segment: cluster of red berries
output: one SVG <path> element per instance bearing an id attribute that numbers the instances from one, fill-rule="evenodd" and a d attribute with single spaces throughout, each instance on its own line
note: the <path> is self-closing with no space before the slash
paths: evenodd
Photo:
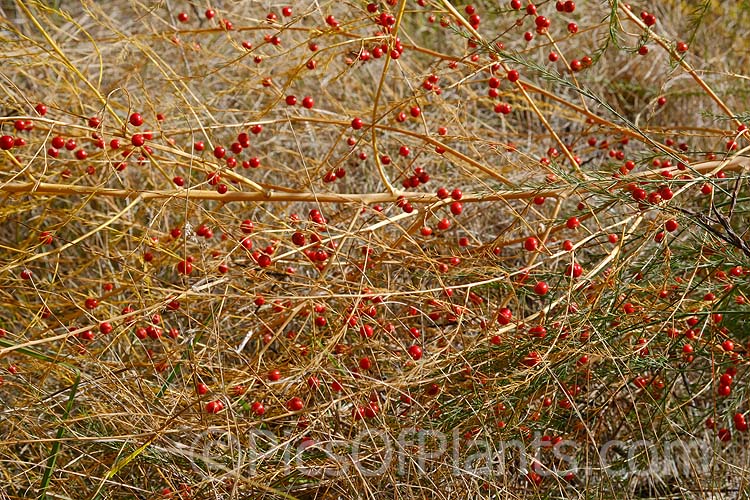
<path id="1" fill-rule="evenodd" d="M 657 20 L 655 15 L 646 11 L 642 11 L 640 14 L 640 17 L 646 26 L 650 27 L 655 25 L 657 21 Z"/>
<path id="2" fill-rule="evenodd" d="M 418 187 L 421 184 L 425 184 L 429 182 L 430 178 L 429 174 L 425 171 L 423 167 L 418 166 L 414 168 L 413 175 L 406 178 L 402 181 L 402 185 L 405 189 L 414 188 Z"/>

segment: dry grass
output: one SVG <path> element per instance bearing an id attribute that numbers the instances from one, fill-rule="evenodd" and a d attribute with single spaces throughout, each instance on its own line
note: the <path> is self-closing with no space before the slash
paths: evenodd
<path id="1" fill-rule="evenodd" d="M 748 411 L 745 387 L 748 308 L 748 134 L 737 127 L 748 122 L 748 2 L 652 2 L 626 9 L 621 2 L 579 1 L 571 14 L 556 12 L 553 1 L 537 6 L 553 27 L 525 42 L 535 18 L 483 0 L 474 4 L 482 22 L 475 31 L 464 6 L 436 0 L 379 5 L 396 21 L 393 34 L 384 34 L 362 2 L 294 2 L 292 17 L 281 16 L 281 5 L 244 1 L 215 4 L 216 18 L 207 21 L 203 2 L 54 2 L 1 1 L 0 133 L 26 141 L 0 153 L 0 381 L 0 498 L 245 498 L 672 498 L 732 498 L 747 487 L 747 437 L 733 424 L 733 414 Z M 542 437 L 563 439 L 579 466 L 574 479 L 564 478 L 569 461 L 544 449 L 536 477 L 529 462 Z M 488 472 L 472 467 L 471 457 L 487 446 L 493 456 L 504 443 L 525 448 Z M 464 191 L 460 215 L 435 194 L 440 186 Z M 635 203 L 632 192 L 640 186 L 648 194 L 668 186 L 675 196 Z M 733 365 L 737 370 L 730 397 L 718 397 L 719 377 Z M 693 448 L 691 460 L 671 460 L 665 449 L 678 442 Z M 429 183 L 404 188 L 417 167 L 429 174 Z M 220 144 L 239 163 L 234 168 L 211 153 Z M 642 9 L 656 14 L 659 22 L 649 31 L 638 17 Z M 133 134 L 154 131 L 145 148 L 130 146 Z M 572 74 L 567 64 L 588 55 L 592 66 Z M 602 446 L 618 441 L 604 457 L 619 473 L 602 470 Z M 243 132 L 251 144 L 235 154 L 229 149 Z M 50 154 L 57 136 L 77 144 Z M 535 253 L 522 248 L 530 235 L 541 241 Z M 487 96 L 492 75 L 500 79 L 497 97 Z M 33 130 L 14 131 L 17 120 L 33 120 Z M 580 262 L 581 277 L 569 279 L 566 267 Z M 353 418 L 373 401 L 378 404 L 372 416 Z M 406 351 L 418 344 L 425 355 L 414 362 Z M 192 274 L 179 274 L 178 265 L 192 257 Z M 727 444 L 715 437 L 722 426 L 733 432 Z M 134 111 L 146 120 L 139 128 L 127 123 Z M 292 397 L 302 398 L 304 410 L 288 410 Z M 634 53 L 648 32 L 648 55 Z M 393 60 L 396 31 L 405 50 Z M 512 309 L 512 321 L 497 321 L 503 307 Z M 533 291 L 540 280 L 550 285 L 544 296 Z M 680 227 L 665 234 L 664 223 L 673 218 Z M 521 72 L 517 84 L 505 78 L 512 68 Z M 513 107 L 508 115 L 492 109 L 502 102 Z M 439 436 L 447 436 L 445 453 L 438 456 Z M 216 400 L 224 405 L 215 415 L 206 406 Z M 389 45 L 383 58 L 372 55 L 380 44 Z M 685 55 L 675 50 L 679 40 L 690 43 Z M 734 355 L 720 345 L 729 338 L 735 343 Z M 253 221 L 252 234 L 242 232 L 242 220 Z M 565 225 L 573 215 L 582 223 L 576 230 Z M 308 94 L 315 102 L 311 110 L 300 105 Z M 41 101 L 49 110 L 43 117 L 34 108 Z M 433 74 L 440 92 L 425 87 Z M 312 220 L 311 210 L 319 210 L 326 222 Z M 338 168 L 347 175 L 324 182 Z"/>

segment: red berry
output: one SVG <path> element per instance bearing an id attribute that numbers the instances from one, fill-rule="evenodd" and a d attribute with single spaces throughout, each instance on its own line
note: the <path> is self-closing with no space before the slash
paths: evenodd
<path id="1" fill-rule="evenodd" d="M 297 246 L 304 246 L 306 242 L 306 239 L 304 233 L 297 231 L 292 236 L 292 242 Z"/>
<path id="2" fill-rule="evenodd" d="M 330 15 L 325 18 L 326 23 L 330 26 L 335 28 L 339 26 L 339 22 L 337 21 L 333 15 Z"/>
<path id="3" fill-rule="evenodd" d="M 51 232 L 49 231 L 42 231 L 39 235 L 39 239 L 40 243 L 48 245 L 53 243 L 53 236 Z"/>
<path id="4" fill-rule="evenodd" d="M 409 347 L 408 350 L 409 355 L 415 360 L 418 360 L 422 358 L 423 352 L 422 348 L 418 345 L 414 344 Z"/>
<path id="5" fill-rule="evenodd" d="M 364 338 L 371 338 L 374 334 L 374 330 L 372 326 L 368 324 L 365 324 L 360 327 L 360 335 Z"/>
<path id="6" fill-rule="evenodd" d="M 268 267 L 272 264 L 272 260 L 269 256 L 265 254 L 261 254 L 258 258 L 257 260 L 260 267 L 264 268 Z"/>
<path id="7" fill-rule="evenodd" d="M 365 371 L 370 370 L 372 367 L 372 362 L 368 357 L 364 357 L 360 359 L 358 364 L 359 364 L 360 369 L 364 370 Z"/>
<path id="8" fill-rule="evenodd" d="M 250 220 L 245 220 L 240 224 L 240 228 L 242 232 L 246 234 L 250 234 L 252 233 L 254 229 L 254 225 L 252 221 Z"/>
<path id="9" fill-rule="evenodd" d="M 727 442 L 731 440 L 731 432 L 726 428 L 720 428 L 717 435 L 719 439 L 723 442 Z"/>
<path id="10" fill-rule="evenodd" d="M 193 266 L 191 262 L 188 259 L 180 261 L 177 265 L 177 269 L 178 273 L 185 275 L 187 275 L 191 274 L 193 270 Z"/>
<path id="11" fill-rule="evenodd" d="M 129 121 L 131 125 L 136 126 L 140 126 L 143 124 L 143 120 L 142 116 L 138 113 L 132 113 L 129 118 Z"/>
<path id="12" fill-rule="evenodd" d="M 258 416 L 262 416 L 265 412 L 266 411 L 264 405 L 260 402 L 254 402 L 251 406 L 251 410 L 254 414 Z"/>
<path id="13" fill-rule="evenodd" d="M 537 364 L 541 362 L 541 355 L 535 351 L 531 351 L 523 358 L 522 362 L 525 366 L 530 367 L 536 366 Z"/>
<path id="14" fill-rule="evenodd" d="M 511 310 L 506 307 L 504 307 L 500 309 L 500 310 L 497 317 L 498 321 L 501 325 L 505 325 L 509 324 L 512 318 L 512 314 Z"/>
<path id="15" fill-rule="evenodd" d="M 212 401 L 207 403 L 205 407 L 205 409 L 207 413 L 216 414 L 220 412 L 224 409 L 224 405 L 222 401 L 218 400 L 214 401 Z"/>
<path id="16" fill-rule="evenodd" d="M 427 395 L 432 396 L 436 396 L 440 393 L 441 389 L 439 385 L 434 383 L 431 383 L 427 388 L 425 392 Z"/>
<path id="17" fill-rule="evenodd" d="M 294 412 L 302 410 L 304 407 L 304 402 L 298 397 L 293 397 L 288 401 L 286 405 L 288 410 Z"/>
<path id="18" fill-rule="evenodd" d="M 549 287 L 547 283 L 543 281 L 540 281 L 535 284 L 534 288 L 534 292 L 539 295 L 545 295 L 549 292 Z"/>
<path id="19" fill-rule="evenodd" d="M 738 412 L 734 414 L 733 418 L 736 429 L 742 432 L 746 432 L 748 429 L 748 425 L 746 421 L 745 417 L 742 413 Z"/>
<path id="20" fill-rule="evenodd" d="M 579 263 L 575 262 L 570 264 L 566 267 L 565 275 L 569 277 L 576 278 L 580 277 L 583 272 L 582 266 Z"/>

